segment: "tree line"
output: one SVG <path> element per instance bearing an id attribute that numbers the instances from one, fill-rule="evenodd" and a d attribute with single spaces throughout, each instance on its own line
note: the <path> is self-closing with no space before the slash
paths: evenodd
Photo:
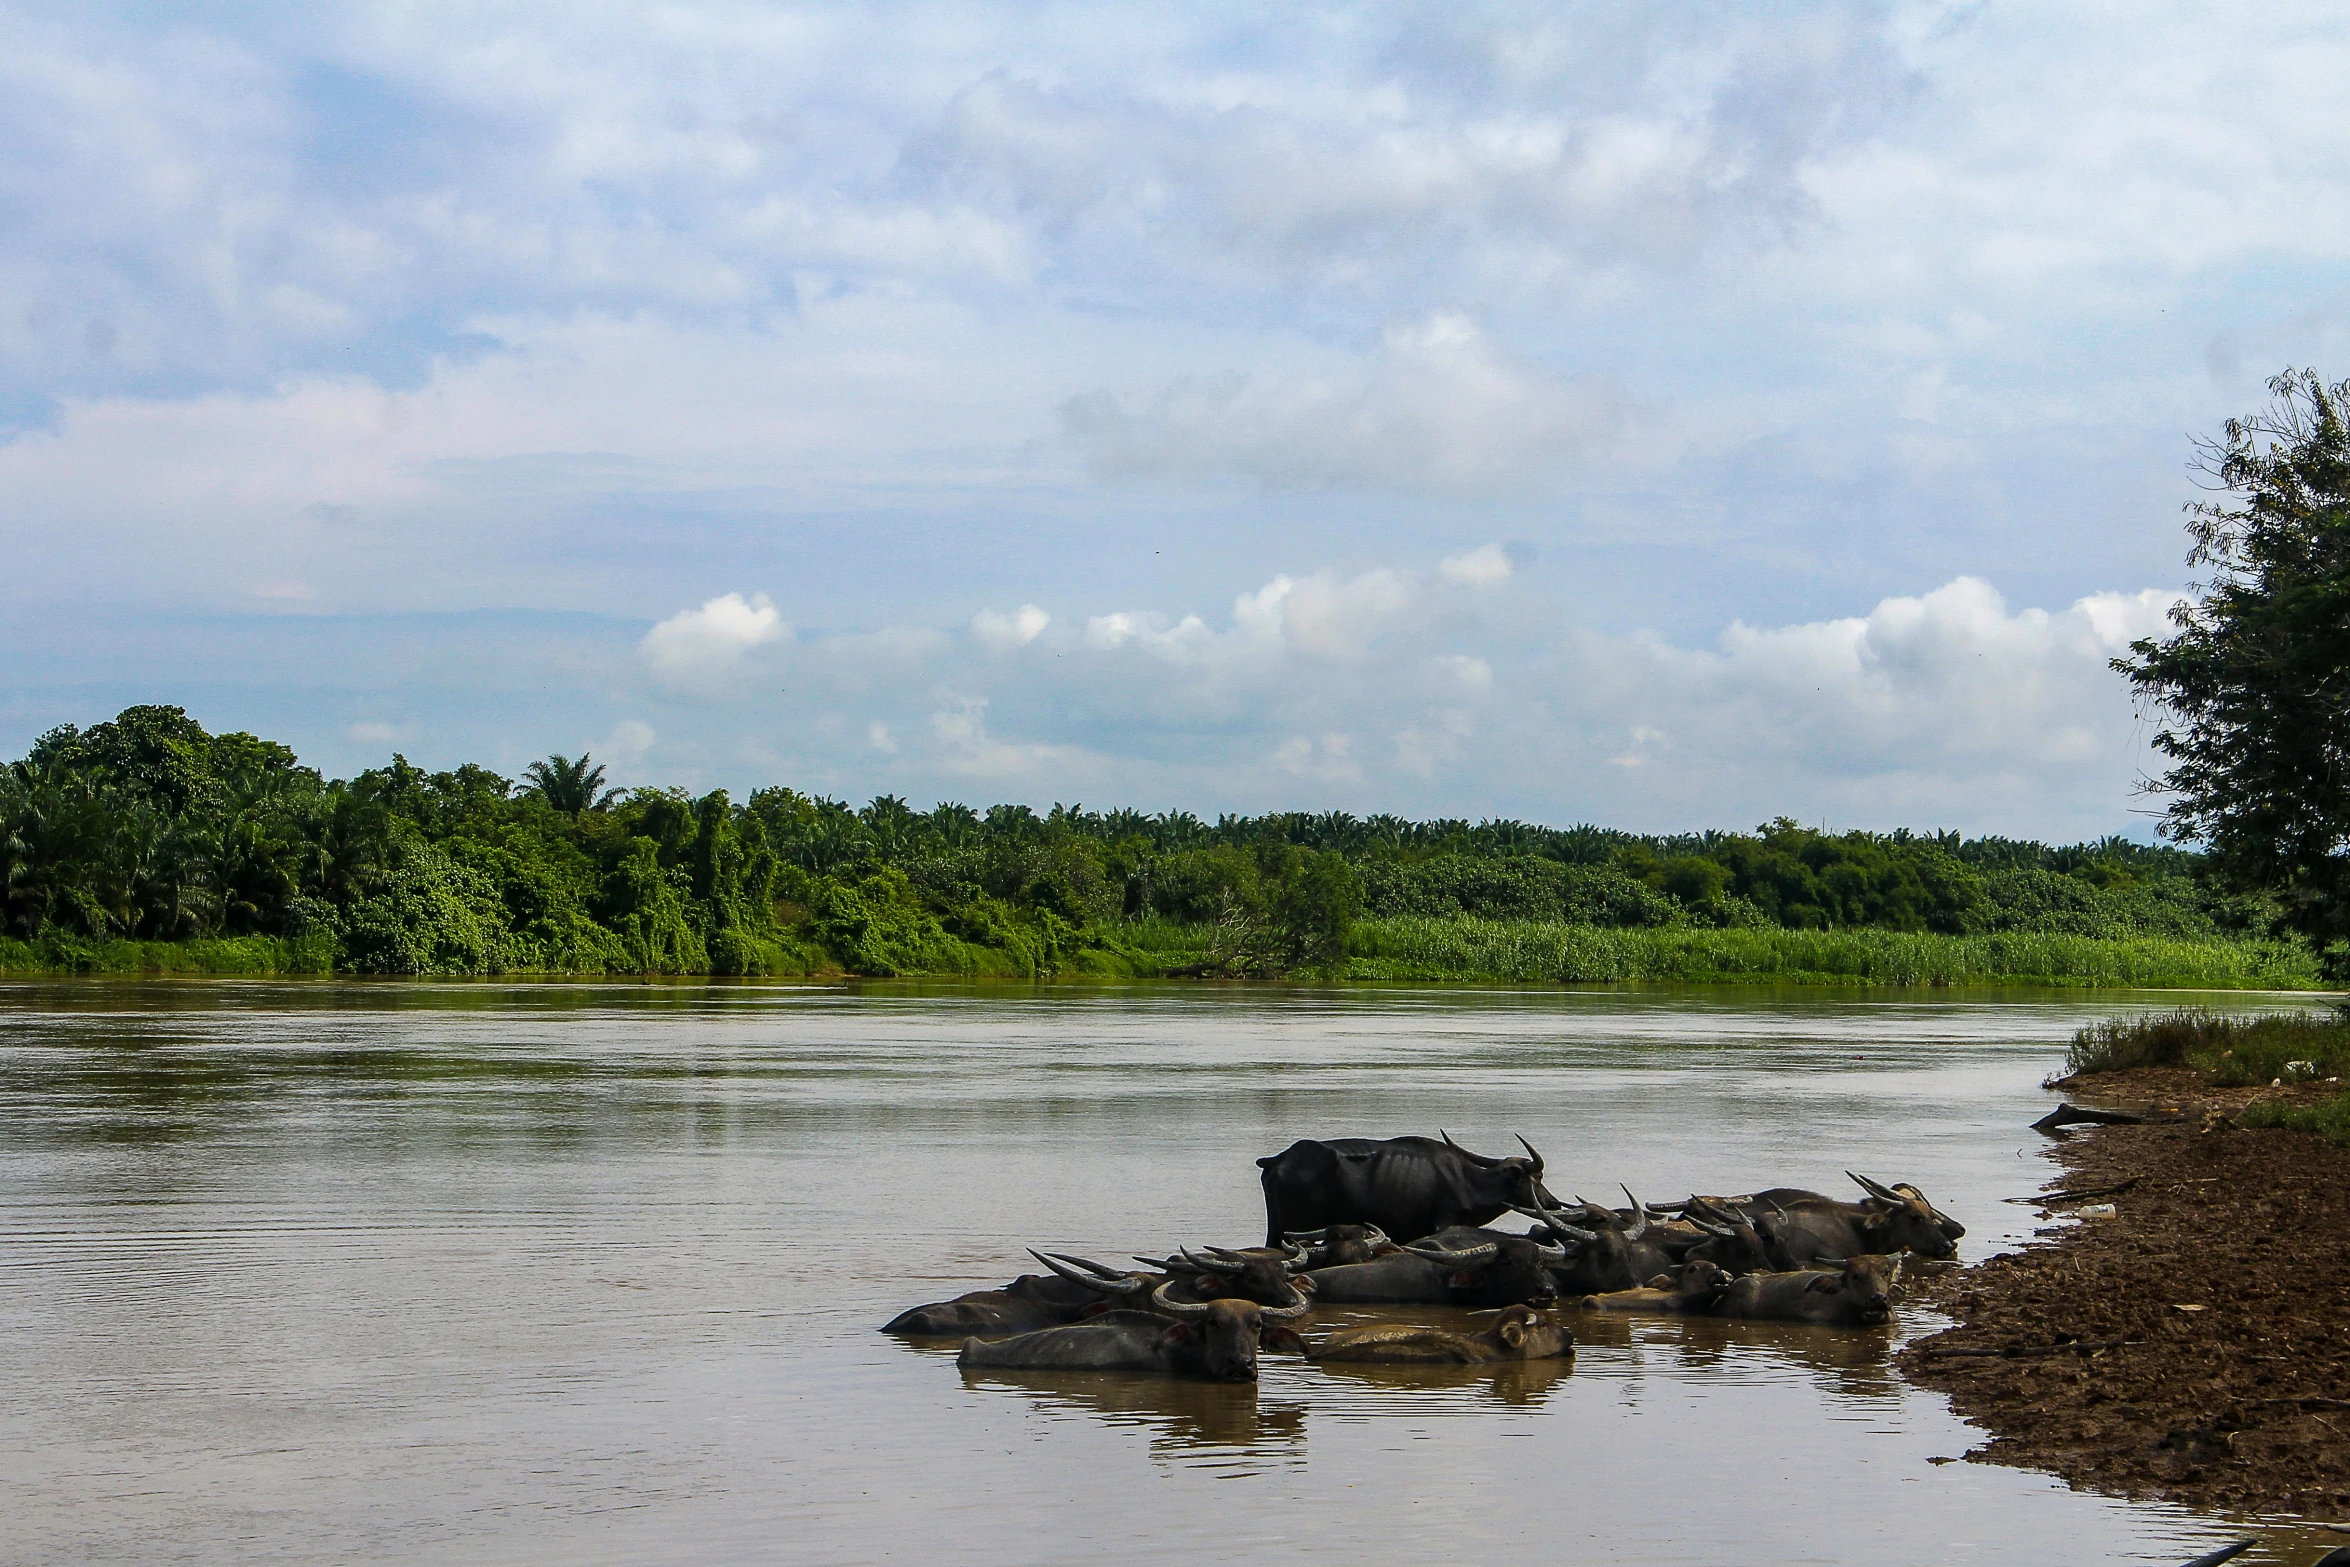
<path id="1" fill-rule="evenodd" d="M 2215 890 L 2194 853 L 2113 838 L 2066 846 L 1948 833 L 1827 833 L 1782 818 L 1753 831 L 1654 836 L 1583 826 L 1317 813 L 1234 815 L 942 804 L 925 812 L 887 795 L 860 806 L 776 786 L 748 795 L 609 788 L 591 757 L 549 757 L 513 780 L 474 764 L 432 773 L 401 759 L 346 780 L 327 779 L 283 745 L 241 733 L 212 735 L 179 707 L 141 705 L 88 728 L 58 727 L 0 772 L 0 934 L 62 956 L 90 943 L 275 938 L 306 942 L 336 969 L 356 973 L 1005 974 L 1157 972 L 1137 933 L 1173 923 L 1198 933 L 1180 973 L 1265 976 L 1336 970 L 1356 921 L 1428 915 L 1614 927 L 1694 926 L 2223 937 L 2262 929 L 2271 912 L 2252 896 Z"/>

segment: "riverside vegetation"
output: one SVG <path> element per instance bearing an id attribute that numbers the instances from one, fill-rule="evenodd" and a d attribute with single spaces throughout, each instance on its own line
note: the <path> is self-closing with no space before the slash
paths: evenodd
<path id="1" fill-rule="evenodd" d="M 1752 832 L 1646 836 L 1596 828 L 1292 813 L 1250 817 L 943 804 L 925 813 L 886 795 L 861 808 L 775 786 L 749 795 L 606 789 L 589 759 L 548 758 L 512 781 L 478 765 L 430 773 L 401 759 L 348 780 L 328 780 L 282 745 L 245 734 L 211 735 L 179 708 L 147 705 L 86 729 L 59 727 L 0 772 L 0 971 L 224 973 L 1329 977 L 1584 982 L 1740 980 L 1914 985 L 2000 982 L 2306 988 L 2321 976 L 2308 945 L 2271 938 L 2274 913 L 2256 898 L 2213 890 L 2192 853 L 2112 839 L 2066 847 L 1944 833 L 1824 833 L 1782 819 Z"/>

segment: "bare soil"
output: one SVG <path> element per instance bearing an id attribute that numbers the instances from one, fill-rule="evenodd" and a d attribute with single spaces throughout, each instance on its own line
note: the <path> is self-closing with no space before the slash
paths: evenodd
<path id="1" fill-rule="evenodd" d="M 2113 1203 L 2117 1215 L 2042 1231 L 2042 1242 L 1914 1286 L 1911 1300 L 1950 1313 L 1961 1325 L 1905 1347 L 1897 1362 L 1913 1381 L 1948 1392 L 1960 1414 L 1993 1434 L 1969 1459 L 2054 1472 L 2081 1488 L 2235 1511 L 2350 1520 L 2350 1152 L 2307 1133 L 2236 1127 L 2230 1118 L 2256 1097 L 2322 1098 L 2337 1089 L 2207 1089 L 2187 1070 L 2146 1069 L 2066 1082 L 2075 1100 L 2105 1107 L 2183 1111 L 2180 1123 L 2094 1127 L 2068 1133 L 2056 1147 L 2057 1191 L 2124 1186 L 2082 1201 Z M 2082 1202 L 2052 1202 L 2051 1213 L 2073 1213 Z"/>

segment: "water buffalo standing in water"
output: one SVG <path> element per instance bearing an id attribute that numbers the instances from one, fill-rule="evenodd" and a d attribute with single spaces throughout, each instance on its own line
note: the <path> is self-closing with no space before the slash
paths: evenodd
<path id="1" fill-rule="evenodd" d="M 1335 1224 L 1373 1224 L 1399 1242 L 1415 1241 L 1449 1225 L 1481 1225 L 1499 1216 L 1512 1205 L 1545 1200 L 1542 1157 L 1521 1137 L 1527 1157 L 1478 1155 L 1462 1148 L 1445 1135 L 1441 1141 L 1414 1136 L 1383 1139 L 1299 1140 L 1281 1153 L 1258 1160 L 1267 1211 L 1269 1245 L 1278 1245 L 1288 1232 L 1312 1230 Z"/>
<path id="2" fill-rule="evenodd" d="M 956 1336 L 978 1333 L 1020 1333 L 1075 1321 L 1082 1314 L 1101 1305 L 1105 1295 L 1060 1276 L 1021 1275 L 1000 1290 L 971 1292 L 949 1301 L 913 1307 L 885 1324 L 882 1330 L 894 1334 Z"/>
<path id="3" fill-rule="evenodd" d="M 1695 1258 L 1637 1288 L 1586 1295 L 1579 1303 L 1582 1309 L 1626 1313 L 1700 1315 L 1711 1313 L 1735 1282 L 1735 1276 L 1711 1261 Z"/>
<path id="4" fill-rule="evenodd" d="M 1448 1304 L 1473 1307 L 1507 1306 L 1551 1298 L 1556 1291 L 1550 1270 L 1566 1261 L 1566 1250 L 1530 1238 L 1468 1226 L 1451 1226 L 1371 1261 L 1314 1270 L 1307 1275 L 1320 1302 L 1359 1304 Z"/>
<path id="5" fill-rule="evenodd" d="M 1465 1335 L 1424 1326 L 1376 1325 L 1341 1331 L 1306 1350 L 1312 1360 L 1414 1364 L 1478 1364 L 1572 1357 L 1575 1343 L 1571 1332 L 1543 1314 L 1521 1305 L 1505 1308 L 1493 1326 L 1481 1334 Z"/>
<path id="6" fill-rule="evenodd" d="M 957 1359 L 961 1368 L 1093 1371 L 1133 1371 L 1225 1381 L 1255 1381 L 1260 1346 L 1303 1350 L 1303 1343 L 1286 1324 L 1310 1309 L 1304 1295 L 1292 1292 L 1293 1304 L 1274 1308 L 1232 1298 L 1195 1303 L 1170 1298 L 1171 1283 L 1159 1286 L 1151 1296 L 1152 1311 L 1113 1310 L 1083 1322 L 1041 1330 L 994 1342 L 967 1338 Z"/>
<path id="7" fill-rule="evenodd" d="M 1888 1320 L 1898 1295 L 1899 1259 L 1863 1255 L 1837 1259 L 1821 1259 L 1835 1266 L 1785 1272 L 1748 1274 L 1736 1280 L 1711 1310 L 1712 1315 L 1731 1318 L 1799 1322 L 1838 1326 L 1875 1326 Z"/>

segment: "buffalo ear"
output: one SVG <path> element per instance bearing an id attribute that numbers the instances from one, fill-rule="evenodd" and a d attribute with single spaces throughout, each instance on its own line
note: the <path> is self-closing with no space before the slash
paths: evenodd
<path id="1" fill-rule="evenodd" d="M 1668 1290 L 1674 1286 L 1675 1281 L 1670 1273 L 1661 1273 L 1646 1281 L 1644 1288 Z"/>
<path id="2" fill-rule="evenodd" d="M 1266 1328 L 1261 1337 L 1262 1346 L 1277 1352 L 1307 1354 L 1307 1346 L 1302 1336 L 1293 1329 L 1283 1324 L 1276 1324 Z"/>
<path id="3" fill-rule="evenodd" d="M 1469 1271 L 1460 1271 L 1451 1275 L 1447 1282 L 1450 1287 L 1463 1288 L 1473 1287 L 1476 1282 L 1476 1275 Z"/>
<path id="4" fill-rule="evenodd" d="M 1807 1292 L 1816 1292 L 1829 1293 L 1841 1288 L 1844 1281 L 1840 1275 L 1832 1274 L 1822 1274 L 1810 1280 L 1805 1287 Z"/>
<path id="5" fill-rule="evenodd" d="M 1196 1336 L 1189 1321 L 1177 1321 L 1169 1325 L 1162 1334 L 1162 1341 L 1171 1344 L 1179 1344 L 1191 1342 Z"/>
<path id="6" fill-rule="evenodd" d="M 1502 1342 L 1513 1348 L 1521 1347 L 1524 1339 L 1525 1326 L 1520 1320 L 1513 1318 L 1504 1321 L 1498 1325 L 1497 1333 Z"/>

